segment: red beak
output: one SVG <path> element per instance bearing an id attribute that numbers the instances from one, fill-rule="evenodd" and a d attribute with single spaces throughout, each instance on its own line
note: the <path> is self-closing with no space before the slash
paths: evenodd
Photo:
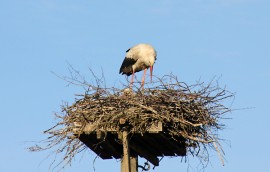
<path id="1" fill-rule="evenodd" d="M 151 83 L 152 81 L 152 76 L 153 70 L 153 66 L 150 66 L 150 73 Z"/>

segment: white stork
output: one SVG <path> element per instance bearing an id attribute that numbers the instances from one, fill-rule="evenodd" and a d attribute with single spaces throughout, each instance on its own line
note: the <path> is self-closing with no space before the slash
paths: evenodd
<path id="1" fill-rule="evenodd" d="M 131 48 L 126 51 L 126 56 L 120 68 L 120 69 L 119 73 L 123 75 L 125 74 L 129 77 L 132 73 L 132 76 L 130 84 L 130 88 L 132 89 L 132 87 L 134 80 L 134 73 L 144 70 L 144 73 L 142 78 L 141 87 L 143 88 L 145 80 L 146 72 L 149 67 L 150 67 L 150 71 L 151 83 L 152 81 L 153 65 L 154 65 L 156 58 L 156 52 L 154 48 L 151 45 L 147 44 L 139 44 Z"/>

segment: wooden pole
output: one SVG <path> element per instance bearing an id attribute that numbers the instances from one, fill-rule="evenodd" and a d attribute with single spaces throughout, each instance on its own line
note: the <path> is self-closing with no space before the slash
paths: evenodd
<path id="1" fill-rule="evenodd" d="M 127 131 L 123 131 L 122 137 L 123 139 L 122 138 L 123 146 L 123 155 L 121 163 L 121 172 L 131 172 L 130 163 L 129 145 L 128 138 L 128 133 Z"/>
<path id="2" fill-rule="evenodd" d="M 130 156 L 129 143 L 128 137 L 128 133 L 127 131 L 123 131 L 122 135 L 123 149 L 123 155 L 121 163 L 121 172 L 138 172 L 138 156 Z"/>
<path id="3" fill-rule="evenodd" d="M 138 172 L 138 156 L 133 156 L 135 157 L 131 156 L 130 159 L 130 164 L 131 172 Z"/>

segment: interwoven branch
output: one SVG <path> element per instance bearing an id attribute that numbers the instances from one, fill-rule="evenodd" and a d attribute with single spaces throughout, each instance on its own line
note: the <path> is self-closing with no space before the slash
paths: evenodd
<path id="1" fill-rule="evenodd" d="M 95 123 L 95 128 L 92 130 L 97 130 L 107 128 L 119 128 L 119 119 L 125 118 L 129 124 L 132 132 L 143 133 L 154 123 L 158 122 L 162 122 L 164 126 L 166 134 L 170 135 L 172 138 L 181 136 L 186 139 L 186 145 L 191 154 L 199 156 L 201 149 L 213 148 L 218 154 L 223 161 L 222 149 L 217 135 L 218 131 L 223 129 L 224 125 L 221 122 L 224 114 L 232 110 L 223 104 L 225 100 L 234 96 L 233 94 L 221 88 L 216 84 L 210 83 L 205 85 L 204 83 L 197 83 L 193 85 L 189 85 L 183 82 L 179 82 L 175 76 L 169 75 L 158 79 L 154 87 L 135 90 L 131 91 L 127 89 L 122 90 L 117 88 L 102 88 L 100 83 L 96 85 L 88 84 L 88 88 L 84 95 L 78 99 L 71 105 L 66 105 L 62 106 L 63 115 L 55 114 L 59 121 L 56 125 L 44 132 L 48 136 L 45 147 L 34 146 L 29 149 L 32 151 L 37 151 L 51 148 L 58 146 L 56 153 L 63 152 L 65 155 L 62 162 L 69 164 L 76 154 L 82 150 L 84 146 L 74 134 L 76 128 L 76 135 L 82 134 L 85 126 L 90 123 Z M 79 129 L 75 124 L 80 123 Z"/>

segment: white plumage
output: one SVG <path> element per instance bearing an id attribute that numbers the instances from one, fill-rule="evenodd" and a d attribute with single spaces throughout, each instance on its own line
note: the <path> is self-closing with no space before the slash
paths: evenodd
<path id="1" fill-rule="evenodd" d="M 126 51 L 126 56 L 120 68 L 120 69 L 119 73 L 124 74 L 128 75 L 126 76 L 132 75 L 131 82 L 130 81 L 130 86 L 131 88 L 134 80 L 134 73 L 144 70 L 144 74 L 142 79 L 142 83 L 141 84 L 143 88 L 144 84 L 147 69 L 150 68 L 150 72 L 151 80 L 152 82 L 152 76 L 153 66 L 155 62 L 156 58 L 156 52 L 154 48 L 151 45 L 147 44 L 139 44 L 131 48 Z"/>

